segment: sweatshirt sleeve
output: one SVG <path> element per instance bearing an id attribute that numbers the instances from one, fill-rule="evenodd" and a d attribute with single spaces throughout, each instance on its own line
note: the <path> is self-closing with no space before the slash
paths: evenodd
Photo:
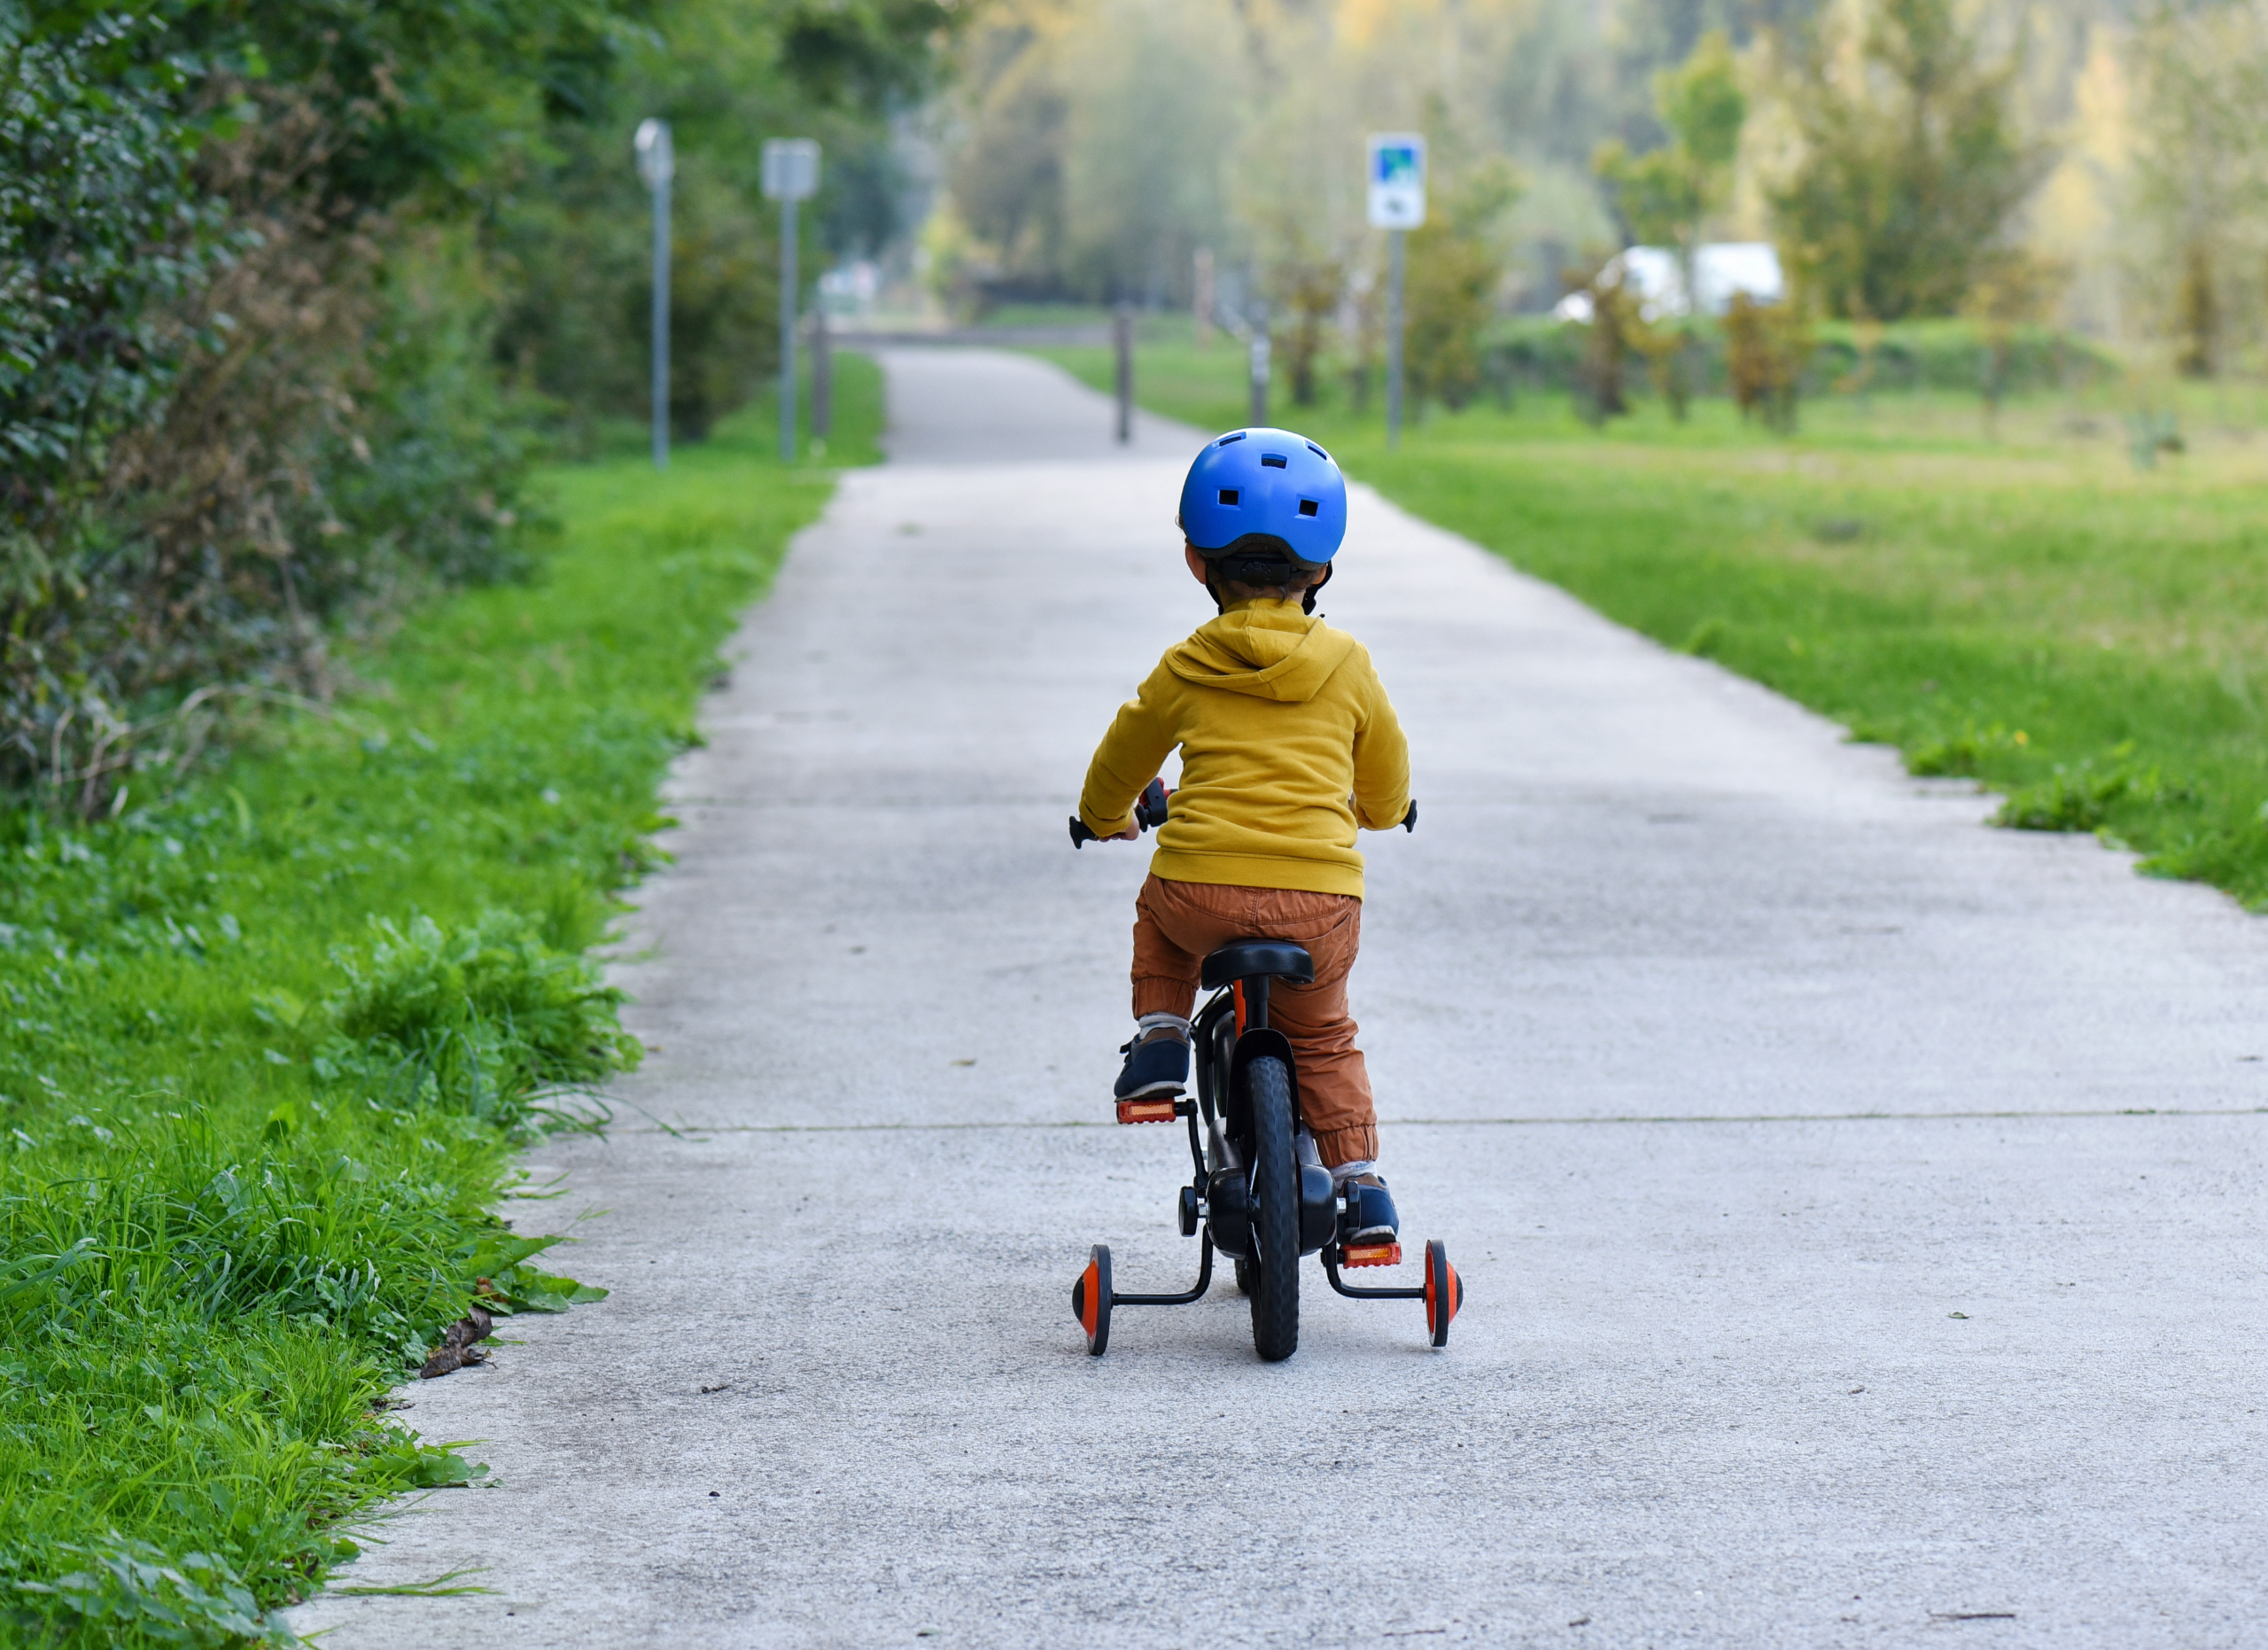
<path id="1" fill-rule="evenodd" d="M 1079 813 L 1084 825 L 1103 837 L 1117 835 L 1133 824 L 1131 806 L 1178 742 L 1170 715 L 1173 679 L 1161 664 L 1138 689 L 1135 698 L 1122 705 L 1091 761 L 1079 800 Z"/>
<path id="2" fill-rule="evenodd" d="M 1366 716 L 1356 732 L 1353 749 L 1355 780 L 1354 805 L 1357 822 L 1363 829 L 1385 831 L 1402 823 L 1410 804 L 1410 775 L 1408 743 L 1394 708 L 1372 668 L 1366 695 Z M 1366 653 L 1363 663 L 1371 665 Z"/>

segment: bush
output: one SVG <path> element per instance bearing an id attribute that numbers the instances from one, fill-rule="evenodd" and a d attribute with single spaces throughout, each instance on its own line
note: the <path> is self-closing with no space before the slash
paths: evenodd
<path id="1" fill-rule="evenodd" d="M 641 1048 L 616 1022 L 623 992 L 604 985 L 598 969 L 580 956 L 548 951 L 531 919 L 493 911 L 452 936 L 422 915 L 402 927 L 374 918 L 376 938 L 366 954 L 341 953 L 347 986 L 328 1010 L 337 1031 L 315 1058 L 316 1073 L 328 1084 L 353 1084 L 354 1094 L 392 1105 L 445 1110 L 508 1126 L 519 1125 L 545 1097 L 580 1090 L 637 1062 Z"/>

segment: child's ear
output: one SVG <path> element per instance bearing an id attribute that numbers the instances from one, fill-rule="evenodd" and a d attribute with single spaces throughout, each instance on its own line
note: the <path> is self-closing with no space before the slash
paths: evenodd
<path id="1" fill-rule="evenodd" d="M 1184 546 L 1185 563 L 1192 575 L 1198 582 L 1209 588 L 1208 570 L 1205 561 L 1193 546 L 1185 541 Z"/>

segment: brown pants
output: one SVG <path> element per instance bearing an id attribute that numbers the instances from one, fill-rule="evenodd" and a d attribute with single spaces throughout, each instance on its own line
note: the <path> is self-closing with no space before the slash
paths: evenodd
<path id="1" fill-rule="evenodd" d="M 1311 953 L 1317 976 L 1309 986 L 1274 981 L 1270 995 L 1270 1023 L 1285 1033 L 1295 1055 L 1301 1113 L 1326 1166 L 1376 1157 L 1379 1151 L 1374 1106 L 1363 1056 L 1354 1044 L 1358 1027 L 1348 1012 L 1347 980 L 1358 950 L 1362 901 L 1354 896 L 1161 880 L 1153 874 L 1138 895 L 1131 974 L 1133 1013 L 1192 1016 L 1204 955 L 1233 939 L 1270 938 L 1300 944 Z"/>

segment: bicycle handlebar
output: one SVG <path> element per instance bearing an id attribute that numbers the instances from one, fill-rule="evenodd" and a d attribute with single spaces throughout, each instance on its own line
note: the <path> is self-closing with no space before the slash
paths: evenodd
<path id="1" fill-rule="evenodd" d="M 1132 811 L 1138 830 L 1145 832 L 1167 822 L 1172 792 L 1165 788 L 1161 777 L 1154 779 L 1143 790 Z M 1070 839 L 1075 850 L 1082 848 L 1086 841 L 1101 839 L 1075 814 L 1068 819 Z M 1418 808 L 1414 798 L 1400 824 L 1406 833 L 1414 832 Z"/>
<path id="2" fill-rule="evenodd" d="M 1167 821 L 1171 792 L 1164 787 L 1161 777 L 1153 779 L 1141 793 L 1132 811 L 1138 829 L 1145 832 Z M 1076 814 L 1069 818 L 1069 836 L 1075 849 L 1082 848 L 1086 841 L 1099 839 L 1097 834 L 1086 827 Z"/>

